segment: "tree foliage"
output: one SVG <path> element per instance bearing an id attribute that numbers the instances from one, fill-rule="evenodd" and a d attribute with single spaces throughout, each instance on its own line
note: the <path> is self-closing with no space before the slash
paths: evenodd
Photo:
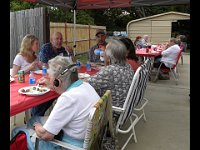
<path id="1" fill-rule="evenodd" d="M 11 12 L 16 11 L 28 9 L 33 8 L 38 6 L 38 5 L 26 2 L 25 2 L 21 0 L 10 0 L 10 10 Z"/>
<path id="2" fill-rule="evenodd" d="M 76 19 L 76 23 L 80 24 L 84 24 L 97 25 L 106 26 L 106 27 L 108 31 L 121 30 L 126 30 L 126 26 L 129 21 L 140 18 L 149 16 L 166 12 L 170 11 L 174 11 L 186 13 L 190 13 L 190 5 L 172 5 L 170 6 L 160 6 L 142 7 L 120 8 L 107 9 L 95 10 L 77 10 Z M 73 10 L 66 10 L 66 9 L 47 6 L 44 7 L 47 7 L 49 11 L 50 21 L 55 22 L 62 22 L 73 23 Z M 19 0 L 11 0 L 10 3 L 10 11 L 15 11 L 39 7 L 43 6 L 44 5 L 34 4 L 29 3 Z"/>

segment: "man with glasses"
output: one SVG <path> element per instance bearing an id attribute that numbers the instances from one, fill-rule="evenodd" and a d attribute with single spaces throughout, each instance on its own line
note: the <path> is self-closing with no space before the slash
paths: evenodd
<path id="1" fill-rule="evenodd" d="M 96 34 L 96 38 L 97 44 L 90 48 L 88 55 L 89 57 L 89 61 L 92 62 L 101 62 L 100 57 L 100 55 L 96 55 L 95 53 L 95 49 L 100 49 L 104 50 L 107 44 L 106 40 L 105 42 L 106 36 L 106 34 L 104 30 L 100 29 L 98 30 L 97 30 Z"/>

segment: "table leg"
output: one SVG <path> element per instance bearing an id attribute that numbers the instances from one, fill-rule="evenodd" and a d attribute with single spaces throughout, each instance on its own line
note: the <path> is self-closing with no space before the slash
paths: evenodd
<path id="1" fill-rule="evenodd" d="M 25 111 L 25 118 L 24 122 L 26 125 L 27 122 L 31 117 L 30 109 L 29 109 Z"/>

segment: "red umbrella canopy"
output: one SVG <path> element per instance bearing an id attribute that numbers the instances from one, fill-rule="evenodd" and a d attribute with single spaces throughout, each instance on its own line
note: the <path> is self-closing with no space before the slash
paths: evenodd
<path id="1" fill-rule="evenodd" d="M 78 0 L 77 3 L 77 9 L 95 9 L 93 8 L 99 9 L 114 8 L 120 8 L 127 7 L 131 7 L 131 0 L 111 0 L 113 1 L 109 0 Z"/>
<path id="2" fill-rule="evenodd" d="M 116 8 L 121 8 L 139 6 L 149 6 L 162 5 L 166 5 L 185 4 L 189 4 L 190 2 L 190 0 L 23 0 L 32 3 L 41 3 L 46 4 L 51 6 L 68 8 L 69 9 L 99 9 Z"/>

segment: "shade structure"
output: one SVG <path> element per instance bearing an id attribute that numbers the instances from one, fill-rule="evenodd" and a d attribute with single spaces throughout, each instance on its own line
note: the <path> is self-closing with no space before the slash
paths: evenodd
<path id="1" fill-rule="evenodd" d="M 100 9 L 117 8 L 122 8 L 140 6 L 151 6 L 168 5 L 187 4 L 191 3 L 190 2 L 190 0 L 23 0 L 25 1 L 35 3 L 47 4 L 48 5 L 58 7 L 69 9 L 75 9 L 79 10 L 84 9 Z"/>

